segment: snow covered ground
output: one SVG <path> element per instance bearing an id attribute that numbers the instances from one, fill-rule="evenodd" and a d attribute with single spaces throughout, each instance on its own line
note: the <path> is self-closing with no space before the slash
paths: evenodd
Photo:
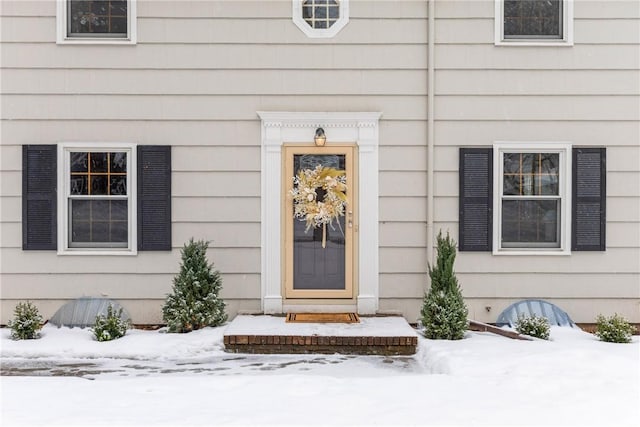
<path id="1" fill-rule="evenodd" d="M 397 357 L 322 355 L 244 355 L 224 353 L 222 343 L 223 327 L 181 334 L 134 330 L 121 339 L 103 343 L 95 341 L 88 330 L 44 327 L 41 339 L 33 341 L 11 341 L 8 329 L 0 329 L 2 425 L 402 425 L 640 425 L 640 342 L 636 336 L 631 344 L 605 344 L 590 334 L 567 328 L 553 328 L 550 341 L 516 341 L 486 333 L 470 333 L 461 341 L 435 341 L 419 338 L 419 352 L 413 357 Z M 6 376 L 27 373 L 31 376 Z"/>

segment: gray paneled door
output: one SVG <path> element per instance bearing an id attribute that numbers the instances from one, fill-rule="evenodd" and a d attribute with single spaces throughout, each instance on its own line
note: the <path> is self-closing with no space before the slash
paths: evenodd
<path id="1" fill-rule="evenodd" d="M 356 214 L 356 203 L 357 187 L 354 158 L 356 145 L 327 146 L 323 147 L 286 145 L 284 150 L 285 182 L 285 207 L 283 211 L 285 216 L 285 298 L 292 298 L 352 299 L 354 294 L 354 235 L 357 231 Z M 293 178 L 301 171 L 315 169 L 318 165 L 344 172 L 347 188 L 346 192 L 347 199 L 343 215 L 334 220 L 332 225 L 309 227 L 304 219 L 294 218 L 294 203 L 290 192 L 296 185 Z M 321 188 L 316 188 L 316 200 L 322 202 L 326 192 Z"/>

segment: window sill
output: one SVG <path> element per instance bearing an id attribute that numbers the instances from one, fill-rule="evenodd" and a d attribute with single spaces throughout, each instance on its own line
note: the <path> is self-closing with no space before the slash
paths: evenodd
<path id="1" fill-rule="evenodd" d="M 554 250 L 535 249 L 527 250 L 515 249 L 511 250 L 505 249 L 493 250 L 493 255 L 502 256 L 506 255 L 507 256 L 567 256 L 571 255 L 571 251 L 569 250 L 558 249 Z"/>
<path id="2" fill-rule="evenodd" d="M 524 40 L 511 39 L 505 40 L 495 41 L 495 46 L 506 46 L 529 47 L 573 47 L 573 41 L 561 40 L 552 40 L 548 41 L 542 40 Z"/>
<path id="3" fill-rule="evenodd" d="M 73 250 L 66 249 L 68 250 L 58 251 L 56 255 L 65 256 L 103 256 L 133 256 L 137 255 L 137 250 L 89 250 L 85 249 Z"/>
<path id="4" fill-rule="evenodd" d="M 136 41 L 129 38 L 125 39 L 115 38 L 65 38 L 61 40 L 57 40 L 57 45 L 135 45 Z"/>

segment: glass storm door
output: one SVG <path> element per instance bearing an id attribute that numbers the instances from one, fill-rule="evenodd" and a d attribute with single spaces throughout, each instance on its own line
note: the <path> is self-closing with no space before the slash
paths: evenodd
<path id="1" fill-rule="evenodd" d="M 355 180 L 354 161 L 355 146 L 339 146 L 314 147 L 306 146 L 284 146 L 285 233 L 285 298 L 353 298 L 354 256 L 354 234 L 357 230 L 356 220 L 357 216 L 355 203 L 357 191 L 357 184 Z M 330 201 L 336 198 L 327 197 L 327 191 L 316 184 L 327 179 L 337 179 L 347 187 L 333 187 L 343 190 L 344 200 L 342 204 L 343 214 L 333 218 L 333 222 L 324 224 L 314 223 L 306 217 L 295 217 L 296 205 L 300 203 L 301 196 L 294 198 L 292 190 L 301 192 L 309 188 L 314 195 L 310 197 L 308 192 L 304 198 L 310 202 L 307 212 L 315 212 L 315 209 L 332 212 L 339 203 Z M 294 178 L 305 172 L 312 173 L 312 178 L 303 183 L 295 182 Z M 329 177 L 322 176 L 322 180 L 316 180 L 319 166 L 328 169 Z M 323 209 L 323 203 L 330 205 Z"/>

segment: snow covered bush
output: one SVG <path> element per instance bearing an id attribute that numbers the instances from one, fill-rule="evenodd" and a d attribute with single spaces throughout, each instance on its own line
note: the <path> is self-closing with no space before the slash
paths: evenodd
<path id="1" fill-rule="evenodd" d="M 606 317 L 601 314 L 597 316 L 596 321 L 597 322 L 595 335 L 599 337 L 603 341 L 617 343 L 629 343 L 633 334 L 637 329 L 632 325 L 622 316 L 617 313 L 610 317 Z"/>
<path id="2" fill-rule="evenodd" d="M 421 314 L 425 337 L 432 339 L 442 339 L 455 340 L 462 339 L 468 326 L 468 310 L 464 302 L 461 290 L 453 269 L 456 253 L 456 244 L 448 234 L 445 239 L 440 231 L 437 238 L 437 255 L 436 264 L 433 268 L 429 264 L 428 269 L 431 280 L 431 286 L 424 298 Z"/>
<path id="3" fill-rule="evenodd" d="M 173 280 L 173 293 L 167 296 L 163 309 L 163 319 L 167 324 L 170 332 L 188 332 L 208 326 L 219 326 L 227 320 L 227 315 L 225 311 L 225 303 L 219 296 L 222 286 L 222 280 L 218 271 L 213 269 L 213 264 L 209 263 L 206 257 L 206 252 L 208 248 L 208 242 L 202 241 L 194 241 L 193 237 L 182 249 L 182 260 L 179 273 Z"/>
<path id="4" fill-rule="evenodd" d="M 543 316 L 536 316 L 535 314 L 531 316 L 527 316 L 523 315 L 519 316 L 515 324 L 515 328 L 518 333 L 541 339 L 548 340 L 550 333 L 550 325 L 548 319 Z"/>
<path id="5" fill-rule="evenodd" d="M 36 306 L 28 301 L 25 303 L 18 303 L 14 310 L 14 318 L 8 322 L 8 325 L 11 329 L 11 338 L 15 340 L 31 339 L 35 339 L 39 337 L 39 331 L 42 327 L 42 318 Z"/>
<path id="6" fill-rule="evenodd" d="M 98 341 L 110 341 L 121 337 L 125 335 L 130 326 L 130 321 L 121 319 L 123 310 L 121 307 L 116 313 L 111 303 L 107 308 L 107 316 L 101 315 L 101 314 L 97 316 L 92 330 L 95 337 Z"/>

